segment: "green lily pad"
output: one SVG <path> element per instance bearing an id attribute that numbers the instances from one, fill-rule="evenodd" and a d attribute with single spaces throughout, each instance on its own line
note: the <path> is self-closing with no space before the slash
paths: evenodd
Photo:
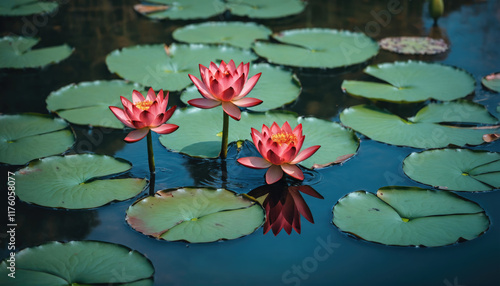
<path id="1" fill-rule="evenodd" d="M 392 186 L 379 189 L 376 196 L 374 194 L 362 191 L 353 192 L 341 198 L 333 208 L 333 222 L 341 231 L 351 234 L 368 241 L 389 245 L 404 246 L 416 246 L 435 247 L 453 244 L 462 240 L 471 240 L 479 236 L 488 229 L 490 222 L 483 209 L 475 203 L 450 192 L 428 190 L 415 187 L 406 187 Z"/>
<path id="2" fill-rule="evenodd" d="M 102 177 L 124 172 L 129 170 L 132 166 L 129 162 L 102 155 L 84 154 L 49 157 L 32 162 L 26 167 L 16 171 L 16 193 L 20 200 L 43 206 L 57 208 L 78 209 L 95 208 L 116 200 L 120 201 L 132 198 L 141 192 L 147 184 L 147 180 L 134 178 L 112 179 L 103 179 Z"/>
<path id="3" fill-rule="evenodd" d="M 242 112 L 241 121 L 230 121 L 229 126 L 228 142 L 251 140 L 251 127 L 261 130 L 263 124 L 270 126 L 274 121 L 281 126 L 286 120 L 293 127 L 302 122 L 303 128 L 303 133 L 306 137 L 302 149 L 315 145 L 321 145 L 320 149 L 312 156 L 300 164 L 308 168 L 319 168 L 334 163 L 339 163 L 345 157 L 356 153 L 360 142 L 352 132 L 336 123 L 314 118 L 302 118 L 293 113 L 277 111 L 269 111 L 264 113 L 254 113 Z M 215 158 L 220 154 L 223 113 L 221 106 L 210 109 L 187 108 L 176 111 L 169 122 L 182 126 L 175 132 L 166 136 L 160 136 L 160 141 L 166 148 L 192 156 L 206 158 Z"/>
<path id="4" fill-rule="evenodd" d="M 433 63 L 408 61 L 404 62 L 385 63 L 366 67 L 364 72 L 388 83 L 368 82 L 364 81 L 346 80 L 342 83 L 342 89 L 352 95 L 385 101 L 398 102 L 418 102 L 433 99 L 444 101 L 449 101 L 464 97 L 473 92 L 475 87 L 475 79 L 466 71 L 449 66 Z"/>
<path id="5" fill-rule="evenodd" d="M 298 67 L 315 68 L 337 68 L 362 63 L 374 56 L 378 53 L 378 44 L 368 37 L 360 33 L 327 29 L 313 28 L 311 29 L 300 29 L 284 31 L 278 34 L 273 35 L 273 38 L 280 43 L 275 43 L 259 41 L 255 42 L 253 48 L 258 55 L 265 58 L 272 63 Z"/>
<path id="6" fill-rule="evenodd" d="M 39 42 L 39 39 L 23 37 L 9 37 L 0 38 L 0 68 L 29 68 L 42 67 L 52 63 L 56 63 L 69 57 L 74 49 L 66 45 L 57 46 L 32 50 L 30 49 Z"/>
<path id="7" fill-rule="evenodd" d="M 61 117 L 74 124 L 88 125 L 112 128 L 120 129 L 124 126 L 109 109 L 109 106 L 116 106 L 121 107 L 122 105 L 120 98 L 122 96 L 132 101 L 132 91 L 144 89 L 140 85 L 118 80 L 104 81 L 84 82 L 77 84 L 71 84 L 51 93 L 46 99 L 47 109 L 58 114 Z"/>
<path id="8" fill-rule="evenodd" d="M 94 241 L 71 241 L 66 243 L 56 242 L 51 242 L 35 247 L 24 249 L 15 254 L 15 279 L 9 277 L 9 263 L 6 259 L 0 263 L 0 284 L 4 285 L 35 286 L 98 285 L 106 285 L 110 284 L 125 286 L 153 285 L 152 277 L 154 272 L 153 264 L 140 253 L 121 245 L 111 243 Z"/>
<path id="9" fill-rule="evenodd" d="M 46 13 L 50 13 L 58 8 L 58 2 L 51 2 L 32 0 L 2 0 L 0 3 L 0 15 L 5 16 L 24 16 L 33 14 Z"/>
<path id="10" fill-rule="evenodd" d="M 127 211 L 126 221 L 136 230 L 144 234 L 169 241 L 185 241 L 193 243 L 199 243 L 235 239 L 252 233 L 263 224 L 265 217 L 262 207 L 256 202 L 245 197 L 224 189 L 202 188 L 181 188 L 158 191 L 155 196 L 142 199 L 133 204 Z"/>
<path id="11" fill-rule="evenodd" d="M 412 153 L 403 161 L 403 169 L 406 175 L 416 181 L 442 189 L 458 191 L 476 192 L 481 191 L 489 191 L 500 188 L 500 153 L 496 153 L 483 151 L 475 151 L 464 149 L 443 149 L 441 150 L 431 150 L 418 153 Z"/>
<path id="12" fill-rule="evenodd" d="M 0 115 L 0 162 L 17 165 L 24 164 L 34 159 L 62 153 L 72 146 L 74 142 L 74 136 L 67 123 L 63 120 L 58 118 L 54 119 L 48 116 L 32 114 L 22 114 L 18 115 Z"/>
<path id="13" fill-rule="evenodd" d="M 271 1 L 265 0 L 226 0 L 226 5 L 232 14 L 239 16 L 246 16 L 250 18 L 254 18 L 261 19 L 285 17 L 301 13 L 305 9 L 306 3 L 305 1 L 297 0 L 275 0 Z"/>
<path id="14" fill-rule="evenodd" d="M 226 44 L 246 49 L 250 49 L 253 42 L 257 39 L 266 39 L 272 32 L 269 28 L 255 23 L 233 22 L 205 22 L 207 23 L 194 24 L 179 28 L 174 31 L 172 37 L 178 41 L 190 43 L 217 44 Z"/>
<path id="15" fill-rule="evenodd" d="M 173 44 L 167 49 L 161 44 L 156 45 L 149 45 L 129 47 L 114 51 L 107 56 L 106 61 L 109 70 L 124 78 L 141 84 L 147 87 L 151 87 L 156 90 L 162 89 L 170 91 L 175 91 L 184 89 L 192 83 L 187 74 L 199 74 L 199 63 L 208 66 L 212 60 L 213 62 L 228 61 L 232 58 L 235 63 L 244 62 L 249 62 L 257 58 L 251 51 L 227 46 L 214 46 L 198 44 L 185 45 L 181 44 Z M 168 50 L 168 56 L 166 50 Z"/>
<path id="16" fill-rule="evenodd" d="M 434 39 L 427 37 L 389 37 L 380 39 L 379 44 L 382 49 L 401 54 L 420 55 L 432 55 L 444 52 L 448 50 L 448 46 L 443 39 Z"/>
<path id="17" fill-rule="evenodd" d="M 367 136 L 374 140 L 394 145 L 418 148 L 436 148 L 445 147 L 451 144 L 459 146 L 468 145 L 478 145 L 484 143 L 482 135 L 493 133 L 498 130 L 498 126 L 487 126 L 492 128 L 477 127 L 476 124 L 494 124 L 498 120 L 489 114 L 484 107 L 470 102 L 460 101 L 459 102 L 433 103 L 422 109 L 412 118 L 404 119 L 387 111 L 366 105 L 359 105 L 345 109 L 340 115 L 340 119 L 343 124 Z M 449 123 L 470 123 L 471 127 L 460 127 Z"/>
<path id="18" fill-rule="evenodd" d="M 500 93 L 500 73 L 494 73 L 487 76 L 483 77 L 481 81 L 483 85 L 489 89 L 498 93 L 499 91 Z"/>
<path id="19" fill-rule="evenodd" d="M 251 65 L 249 78 L 255 74 L 262 72 L 262 75 L 257 83 L 248 96 L 263 100 L 263 103 L 247 109 L 254 111 L 265 111 L 278 108 L 284 105 L 292 102 L 297 99 L 301 91 L 301 85 L 298 79 L 292 72 L 282 68 L 262 63 L 264 64 L 255 64 Z M 181 95 L 181 99 L 185 104 L 189 100 L 196 98 L 200 98 L 201 96 L 197 88 L 194 85 L 187 88 Z M 199 77 L 199 73 L 195 76 Z"/>
<path id="20" fill-rule="evenodd" d="M 138 5 L 134 6 L 135 10 L 149 18 L 156 19 L 184 20 L 195 19 L 206 19 L 223 13 L 226 9 L 223 1 L 219 0 L 202 1 L 196 0 L 146 0 L 147 5 Z"/>

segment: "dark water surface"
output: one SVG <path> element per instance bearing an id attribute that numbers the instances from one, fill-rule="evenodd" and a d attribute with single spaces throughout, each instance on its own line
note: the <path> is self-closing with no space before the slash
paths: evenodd
<path id="1" fill-rule="evenodd" d="M 500 191 L 461 195 L 478 203 L 484 208 L 491 221 L 491 226 L 482 236 L 474 240 L 450 246 L 435 248 L 417 248 L 391 247 L 357 240 L 345 235 L 332 225 L 332 208 L 338 199 L 350 192 L 360 190 L 376 192 L 378 188 L 389 185 L 420 186 L 405 176 L 402 170 L 402 160 L 410 153 L 419 149 L 390 146 L 361 137 L 361 143 L 358 154 L 343 165 L 332 166 L 309 174 L 304 181 L 324 196 L 324 200 L 305 196 L 315 220 L 315 225 L 302 220 L 302 234 L 281 232 L 277 237 L 270 233 L 263 235 L 261 229 L 250 235 L 236 240 L 197 245 L 178 242 L 159 241 L 145 236 L 131 229 L 124 220 L 125 210 L 137 198 L 92 210 L 78 211 L 52 210 L 17 202 L 17 249 L 34 246 L 53 240 L 97 240 L 123 244 L 146 255 L 155 265 L 155 285 L 447 285 L 500 285 Z M 71 83 L 119 78 L 109 72 L 104 62 L 106 55 L 115 49 L 139 44 L 172 43 L 171 32 L 177 28 L 197 21 L 152 21 L 136 13 L 132 8 L 136 1 L 120 1 L 76 0 L 62 5 L 56 15 L 0 18 L 2 35 L 14 34 L 41 37 L 40 47 L 67 43 L 77 49 L 72 56 L 59 64 L 39 70 L 0 70 L 1 101 L 0 113 L 37 112 L 46 114 L 45 99 L 50 92 Z M 451 51 L 437 56 L 403 56 L 381 51 L 370 63 L 412 59 L 438 62 L 463 68 L 473 74 L 478 83 L 475 93 L 469 98 L 484 105 L 493 112 L 500 102 L 499 95 L 481 88 L 480 77 L 500 70 L 500 1 L 446 1 L 446 14 L 439 20 L 440 28 L 433 28 L 423 1 L 402 1 L 402 13 L 386 14 L 389 1 L 311 1 L 303 14 L 283 19 L 258 21 L 276 32 L 292 28 L 319 27 L 362 31 L 377 40 L 387 36 L 422 36 L 443 37 L 451 44 Z M 364 79 L 361 65 L 344 71 L 295 70 L 304 88 L 299 100 L 286 108 L 300 114 L 338 121 L 338 113 L 346 107 L 369 101 L 343 94 L 339 86 L 344 79 Z M 156 190 L 185 186 L 221 186 L 218 160 L 200 160 L 167 151 L 154 139 L 157 167 Z M 91 152 L 112 155 L 129 160 L 134 165 L 130 176 L 148 177 L 145 140 L 132 144 L 123 143 L 126 132 L 74 126 L 78 141 L 71 152 Z M 229 162 L 229 189 L 245 194 L 261 184 L 264 171 L 237 168 Z M 376 103 L 401 115 L 412 115 L 425 103 L 404 105 Z M 500 143 L 494 143 L 473 148 L 500 151 Z M 1 166 L 2 182 L 7 172 L 16 170 L 19 166 Z M 5 236 L 1 236 L 1 259 L 7 256 Z M 171 104 L 182 106 L 177 93 L 171 93 Z M 248 20 L 227 15 L 226 20 Z M 225 18 L 214 17 L 210 20 L 219 21 Z M 237 155 L 230 149 L 229 158 Z"/>

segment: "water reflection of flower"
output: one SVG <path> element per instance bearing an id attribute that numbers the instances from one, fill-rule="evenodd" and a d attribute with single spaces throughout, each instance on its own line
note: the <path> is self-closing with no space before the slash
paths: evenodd
<path id="1" fill-rule="evenodd" d="M 266 220 L 263 227 L 264 235 L 271 229 L 275 236 L 283 229 L 289 234 L 294 230 L 300 234 L 301 230 L 301 215 L 306 218 L 309 222 L 314 223 L 312 214 L 306 202 L 303 198 L 300 192 L 321 199 L 324 197 L 311 187 L 307 185 L 291 186 L 286 183 L 285 180 L 281 180 L 276 183 L 268 185 L 261 186 L 249 192 L 248 195 L 254 197 L 261 203 L 265 210 L 266 214 Z"/>

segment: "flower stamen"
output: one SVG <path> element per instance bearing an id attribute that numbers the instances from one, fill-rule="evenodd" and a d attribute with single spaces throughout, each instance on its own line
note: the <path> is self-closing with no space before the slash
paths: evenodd
<path id="1" fill-rule="evenodd" d="M 148 110 L 153 103 L 153 101 L 147 100 L 144 101 L 135 103 L 134 105 L 138 108 L 142 110 Z"/>
<path id="2" fill-rule="evenodd" d="M 281 145 L 284 143 L 286 143 L 288 145 L 294 145 L 297 140 L 297 137 L 292 133 L 285 132 L 282 132 L 274 134 L 271 137 L 272 140 L 280 145 Z"/>

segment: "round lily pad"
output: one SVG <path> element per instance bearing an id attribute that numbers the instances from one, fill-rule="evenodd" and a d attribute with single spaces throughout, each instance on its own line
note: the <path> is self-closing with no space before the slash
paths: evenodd
<path id="1" fill-rule="evenodd" d="M 159 43 L 158 45 L 149 45 L 129 47 L 114 51 L 107 56 L 106 63 L 110 71 L 116 73 L 125 79 L 133 81 L 156 90 L 162 89 L 170 91 L 175 91 L 184 89 L 192 83 L 187 74 L 199 74 L 199 63 L 207 66 L 212 62 L 228 61 L 232 58 L 235 63 L 244 62 L 249 62 L 257 58 L 251 51 L 228 46 L 193 44 L 189 45 L 179 44 L 173 44 L 168 47 Z"/>
<path id="2" fill-rule="evenodd" d="M 74 136 L 67 123 L 63 120 L 59 118 L 54 119 L 48 116 L 32 114 L 21 114 L 17 115 L 0 115 L 0 162 L 17 165 L 24 164 L 34 159 L 62 153 L 72 146 L 74 142 Z"/>
<path id="3" fill-rule="evenodd" d="M 443 39 L 434 39 L 427 37 L 388 37 L 379 41 L 379 45 L 382 49 L 401 54 L 420 55 L 432 55 L 444 52 L 448 50 L 448 46 Z"/>
<path id="4" fill-rule="evenodd" d="M 378 53 L 378 44 L 364 34 L 330 29 L 310 28 L 312 29 L 301 29 L 289 30 L 273 35 L 273 38 L 280 43 L 275 43 L 260 41 L 255 42 L 253 48 L 258 55 L 265 58 L 272 63 L 298 67 L 315 68 L 336 68 L 363 63 Z"/>
<path id="5" fill-rule="evenodd" d="M 404 62 L 384 63 L 367 67 L 364 72 L 374 77 L 388 83 L 371 82 L 365 81 L 345 80 L 342 84 L 342 89 L 351 95 L 360 96 L 373 99 L 395 102 L 420 102 L 431 98 L 436 100 L 447 101 L 453 100 L 464 97 L 473 92 L 475 87 L 475 79 L 466 71 L 453 67 L 435 63 L 428 63 L 422 62 L 408 61 Z"/>
<path id="6" fill-rule="evenodd" d="M 498 93 L 499 91 L 500 93 L 500 73 L 494 73 L 483 77 L 481 81 L 483 85 L 489 89 Z"/>
<path id="7" fill-rule="evenodd" d="M 336 123 L 314 118 L 302 118 L 293 113 L 278 111 L 269 111 L 264 113 L 254 113 L 242 112 L 241 121 L 233 121 L 229 122 L 228 142 L 251 140 L 251 128 L 261 129 L 263 124 L 269 126 L 274 122 L 281 126 L 287 120 L 292 127 L 302 123 L 303 127 L 303 133 L 306 137 L 302 149 L 315 145 L 321 145 L 320 149 L 311 157 L 301 163 L 302 166 L 309 168 L 319 168 L 331 164 L 341 162 L 346 155 L 351 155 L 356 153 L 360 142 L 352 132 Z M 167 136 L 160 136 L 160 141 L 166 148 L 192 156 L 207 158 L 214 158 L 218 156 L 221 148 L 221 144 L 223 112 L 221 106 L 210 109 L 187 108 L 176 111 L 169 122 L 184 127 Z"/>
<path id="8" fill-rule="evenodd" d="M 104 81 L 84 82 L 77 84 L 71 84 L 51 93 L 46 100 L 48 110 L 55 112 L 61 117 L 74 124 L 88 125 L 120 129 L 124 126 L 109 109 L 109 106 L 122 106 L 120 95 L 132 101 L 132 91 L 144 89 L 140 85 L 118 80 Z"/>
<path id="9" fill-rule="evenodd" d="M 126 286 L 153 285 L 153 277 L 154 269 L 152 263 L 140 253 L 121 245 L 111 243 L 94 241 L 71 241 L 66 243 L 56 242 L 51 242 L 35 247 L 24 249 L 15 254 L 15 278 L 8 277 L 10 264 L 6 259 L 0 263 L 0 284 L 4 285 L 35 286 L 98 285 L 117 285 Z"/>
<path id="10" fill-rule="evenodd" d="M 137 5 L 133 8 L 138 12 L 150 18 L 155 19 L 185 20 L 194 19 L 206 19 L 223 13 L 226 9 L 223 1 L 219 0 L 202 1 L 196 0 L 146 0 L 144 5 Z"/>
<path id="11" fill-rule="evenodd" d="M 39 39 L 24 37 L 13 37 L 9 36 L 7 37 L 0 38 L 0 68 L 29 68 L 42 67 L 52 63 L 56 63 L 69 57 L 73 51 L 73 49 L 67 45 L 56 46 L 32 50 L 30 49 L 39 42 Z"/>
<path id="12" fill-rule="evenodd" d="M 464 149 L 442 149 L 440 150 L 431 150 L 418 153 L 412 153 L 403 161 L 403 169 L 406 175 L 416 181 L 442 189 L 458 191 L 476 192 L 481 191 L 489 191 L 500 188 L 500 153 L 489 152 L 485 151 L 475 151 Z"/>
<path id="13" fill-rule="evenodd" d="M 272 33 L 270 29 L 264 26 L 255 23 L 233 22 L 205 22 L 207 23 L 193 24 L 179 28 L 174 31 L 172 37 L 178 41 L 190 43 L 219 44 L 226 44 L 246 49 L 250 48 L 252 43 L 257 39 L 265 39 Z"/>
<path id="14" fill-rule="evenodd" d="M 262 63 L 263 64 L 251 64 L 249 77 L 261 72 L 263 74 L 249 95 L 250 97 L 257 98 L 264 101 L 262 103 L 256 106 L 247 108 L 250 110 L 255 111 L 265 111 L 278 108 L 284 105 L 292 102 L 297 99 L 301 91 L 301 84 L 295 75 L 290 71 L 283 68 Z M 187 88 L 181 95 L 181 99 L 185 104 L 189 100 L 196 98 L 200 98 L 201 96 L 197 88 L 194 85 Z"/>
<path id="15" fill-rule="evenodd" d="M 471 240 L 479 236 L 488 229 L 490 222 L 483 209 L 475 203 L 450 192 L 428 190 L 415 187 L 408 187 L 392 186 L 379 189 L 376 195 L 368 192 L 360 191 L 350 193 L 339 200 L 333 209 L 333 223 L 342 231 L 356 236 L 364 240 L 388 245 L 405 246 L 417 246 L 434 247 L 448 245 L 464 240 Z"/>
<path id="16" fill-rule="evenodd" d="M 50 2 L 34 0 L 2 0 L 0 3 L 0 15 L 5 16 L 24 16 L 34 14 L 44 13 L 48 13 L 52 12 L 58 8 L 58 2 Z"/>
<path id="17" fill-rule="evenodd" d="M 127 211 L 126 221 L 136 230 L 146 235 L 169 241 L 185 241 L 193 243 L 199 243 L 235 239 L 252 233 L 263 224 L 265 217 L 262 207 L 256 202 L 245 197 L 224 189 L 202 188 L 182 188 L 158 191 L 155 196 L 142 199 L 133 204 Z"/>
<path id="18" fill-rule="evenodd" d="M 134 178 L 108 179 L 102 177 L 124 172 L 129 170 L 133 166 L 128 162 L 104 155 L 83 154 L 77 155 L 54 156 L 31 162 L 28 166 L 19 170 L 15 173 L 16 179 L 16 193 L 20 200 L 48 207 L 74 209 L 83 209 L 99 207 L 115 200 L 120 201 L 134 197 L 142 191 L 147 184 L 147 180 Z"/>
<path id="19" fill-rule="evenodd" d="M 405 119 L 389 112 L 369 105 L 358 105 L 345 109 L 340 115 L 340 119 L 343 125 L 347 126 L 361 133 L 374 140 L 394 145 L 418 148 L 436 148 L 445 147 L 451 144 L 458 146 L 471 145 L 478 145 L 484 143 L 482 135 L 498 132 L 498 126 L 478 127 L 477 124 L 493 124 L 497 122 L 496 118 L 489 114 L 483 106 L 464 101 L 444 103 L 433 103 L 422 109 L 412 118 Z M 470 127 L 458 126 L 466 124 Z"/>
<path id="20" fill-rule="evenodd" d="M 233 15 L 246 16 L 250 18 L 264 19 L 269 18 L 276 18 L 289 16 L 301 13 L 305 9 L 306 1 L 296 0 L 275 0 L 271 1 L 265 0 L 226 0 L 226 5 Z"/>

